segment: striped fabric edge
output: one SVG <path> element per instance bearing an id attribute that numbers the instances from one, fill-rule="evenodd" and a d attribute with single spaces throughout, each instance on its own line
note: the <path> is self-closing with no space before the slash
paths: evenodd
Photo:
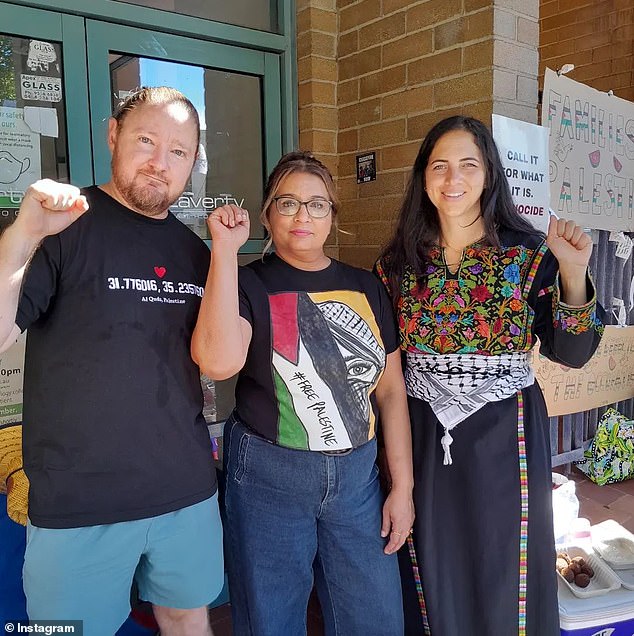
<path id="1" fill-rule="evenodd" d="M 408 550 L 412 568 L 417 594 L 420 612 L 423 624 L 424 634 L 426 636 L 430 636 L 431 632 L 429 626 L 425 601 L 422 586 L 422 582 L 412 534 L 410 534 L 407 539 Z"/>
<path id="2" fill-rule="evenodd" d="M 520 524 L 519 557 L 519 578 L 518 601 L 518 636 L 526 636 L 527 610 L 527 599 L 528 523 L 529 505 L 528 476 L 526 446 L 524 427 L 524 409 L 522 392 L 518 390 L 518 426 L 517 430 L 518 436 L 518 452 L 519 466 L 521 511 Z"/>
<path id="3" fill-rule="evenodd" d="M 525 280 L 523 291 L 523 297 L 526 298 L 531 288 L 538 269 L 545 254 L 548 250 L 546 243 L 542 242 L 533 255 L 533 256 L 529 270 Z"/>

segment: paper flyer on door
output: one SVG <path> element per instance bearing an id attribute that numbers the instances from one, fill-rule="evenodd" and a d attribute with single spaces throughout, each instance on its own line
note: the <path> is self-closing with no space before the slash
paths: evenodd
<path id="1" fill-rule="evenodd" d="M 12 423 L 22 422 L 23 390 L 23 378 L 26 336 L 26 332 L 19 336 L 15 344 L 6 351 L 0 355 L 0 426 Z"/>

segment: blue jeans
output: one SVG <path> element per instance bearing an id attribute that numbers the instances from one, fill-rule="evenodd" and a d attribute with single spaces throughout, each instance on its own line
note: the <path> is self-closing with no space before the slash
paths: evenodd
<path id="1" fill-rule="evenodd" d="M 382 497 L 379 487 L 375 439 L 345 455 L 327 455 L 316 451 L 294 450 L 275 445 L 252 433 L 231 415 L 225 426 L 224 451 L 226 476 L 227 560 L 235 636 L 299 636 L 306 633 L 306 613 L 309 596 L 315 582 L 324 618 L 326 636 L 400 636 L 403 632 L 402 596 L 396 556 L 382 553 L 387 541 L 380 537 Z"/>

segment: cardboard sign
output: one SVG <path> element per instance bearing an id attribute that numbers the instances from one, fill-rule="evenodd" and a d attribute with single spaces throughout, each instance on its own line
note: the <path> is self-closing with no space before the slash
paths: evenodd
<path id="1" fill-rule="evenodd" d="M 598 348 L 591 360 L 582 369 L 572 369 L 552 362 L 537 353 L 537 347 L 533 351 L 533 369 L 544 394 L 549 416 L 562 415 L 580 412 L 619 402 L 634 397 L 634 327 L 607 326 Z"/>
<path id="2" fill-rule="evenodd" d="M 542 232 L 548 232 L 550 190 L 548 175 L 548 128 L 494 114 L 492 118 L 492 129 L 517 211 Z"/>
<path id="3" fill-rule="evenodd" d="M 634 231 L 634 103 L 596 90 L 546 69 L 542 108 L 542 124 L 550 130 L 549 159 L 551 207 L 559 217 L 572 220 L 586 228 L 623 231 Z"/>

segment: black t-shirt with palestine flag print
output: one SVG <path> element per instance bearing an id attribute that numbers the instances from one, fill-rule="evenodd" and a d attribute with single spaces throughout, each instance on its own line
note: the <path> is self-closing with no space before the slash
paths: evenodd
<path id="1" fill-rule="evenodd" d="M 383 286 L 372 273 L 332 260 L 328 267 L 319 271 L 300 271 L 273 254 L 239 269 L 240 314 L 252 325 L 253 335 L 245 365 L 240 373 L 236 390 L 237 415 L 246 426 L 269 441 L 286 447 L 308 450 L 338 450 L 357 447 L 374 438 L 378 417 L 373 392 L 384 370 L 386 355 L 396 350 L 398 343 L 392 308 Z"/>

